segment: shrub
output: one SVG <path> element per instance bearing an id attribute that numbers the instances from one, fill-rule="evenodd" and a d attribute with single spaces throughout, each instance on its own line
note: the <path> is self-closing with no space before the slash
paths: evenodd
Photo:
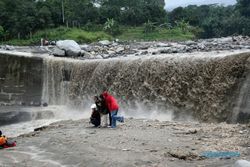
<path id="1" fill-rule="evenodd" d="M 189 22 L 185 22 L 185 20 L 180 20 L 182 21 L 175 21 L 177 27 L 181 29 L 183 33 L 185 33 L 189 32 L 191 25 L 190 27 Z"/>
<path id="2" fill-rule="evenodd" d="M 144 27 L 142 28 L 144 28 L 143 32 L 146 33 L 151 33 L 155 31 L 156 27 L 153 22 L 149 21 L 146 23 L 144 23 Z"/>
<path id="3" fill-rule="evenodd" d="M 104 25 L 104 31 L 113 36 L 115 36 L 121 33 L 120 27 L 118 23 L 113 19 L 107 19 L 107 20 Z"/>

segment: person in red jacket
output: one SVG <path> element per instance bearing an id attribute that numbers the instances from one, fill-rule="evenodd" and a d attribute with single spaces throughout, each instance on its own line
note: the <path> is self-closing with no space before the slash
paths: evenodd
<path id="1" fill-rule="evenodd" d="M 106 105 L 111 114 L 111 128 L 115 128 L 116 126 L 116 121 L 123 122 L 124 122 L 124 117 L 121 116 L 117 116 L 118 110 L 119 110 L 119 106 L 116 99 L 106 91 L 105 90 L 102 94 L 104 98 L 105 102 Z"/>

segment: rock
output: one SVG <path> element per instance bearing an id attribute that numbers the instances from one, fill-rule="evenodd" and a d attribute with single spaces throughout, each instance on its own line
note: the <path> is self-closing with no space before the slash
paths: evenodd
<path id="1" fill-rule="evenodd" d="M 158 43 L 157 42 L 156 47 L 170 47 L 171 45 L 170 44 L 162 43 Z"/>
<path id="2" fill-rule="evenodd" d="M 203 50 L 207 47 L 205 45 L 201 43 L 202 44 L 198 44 L 198 48 L 202 50 Z"/>
<path id="3" fill-rule="evenodd" d="M 112 46 L 118 46 L 119 44 L 115 42 L 114 43 L 113 41 Z"/>
<path id="4" fill-rule="evenodd" d="M 250 161 L 242 160 L 237 160 L 233 167 L 250 167 Z"/>
<path id="5" fill-rule="evenodd" d="M 43 107 L 47 107 L 48 105 L 49 104 L 45 102 L 41 105 L 43 105 Z"/>
<path id="6" fill-rule="evenodd" d="M 172 51 L 172 53 L 178 53 L 180 51 L 176 48 L 173 48 Z"/>
<path id="7" fill-rule="evenodd" d="M 193 41 L 189 40 L 190 41 L 186 41 L 185 43 L 187 46 L 196 45 L 197 43 Z"/>
<path id="8" fill-rule="evenodd" d="M 152 149 L 154 150 L 150 150 L 150 152 L 158 152 L 158 150 Z"/>
<path id="9" fill-rule="evenodd" d="M 66 56 L 69 56 L 76 57 L 80 56 L 81 51 L 81 47 L 73 40 L 60 40 L 62 41 L 57 41 L 56 46 L 60 49 L 65 51 Z"/>
<path id="10" fill-rule="evenodd" d="M 107 51 L 109 55 L 115 54 L 116 52 L 112 50 L 109 50 Z"/>
<path id="11" fill-rule="evenodd" d="M 142 51 L 140 55 L 144 55 L 148 54 L 148 51 L 143 51 L 143 53 Z"/>
<path id="12" fill-rule="evenodd" d="M 81 49 L 88 52 L 91 52 L 92 50 L 90 46 L 85 44 L 86 45 L 80 45 Z"/>
<path id="13" fill-rule="evenodd" d="M 226 37 L 222 38 L 218 38 L 217 41 L 219 43 L 229 43 L 233 42 L 233 41 L 232 37 Z"/>
<path id="14" fill-rule="evenodd" d="M 108 54 L 104 54 L 101 56 L 105 59 L 110 58 L 110 55 Z"/>
<path id="15" fill-rule="evenodd" d="M 66 55 L 64 50 L 60 49 L 57 47 L 56 47 L 53 49 L 51 54 L 58 57 L 65 57 Z"/>
<path id="16" fill-rule="evenodd" d="M 172 50 L 168 48 L 166 49 L 159 50 L 160 53 L 163 54 L 172 53 Z"/>
<path id="17" fill-rule="evenodd" d="M 102 59 L 104 58 L 100 55 L 96 55 L 95 58 L 98 59 Z"/>
<path id="18" fill-rule="evenodd" d="M 146 50 L 150 47 L 146 45 L 142 46 L 141 46 L 137 49 L 142 50 Z"/>
<path id="19" fill-rule="evenodd" d="M 178 149 L 171 149 L 171 150 L 167 152 L 167 153 L 173 157 L 184 160 L 191 160 L 199 158 L 199 157 L 196 153 L 184 150 Z M 165 156 L 167 155 L 166 153 Z"/>
<path id="20" fill-rule="evenodd" d="M 43 127 L 36 128 L 34 129 L 35 133 L 37 131 L 42 131 L 48 128 L 50 126 L 41 126 Z"/>
<path id="21" fill-rule="evenodd" d="M 93 54 L 90 53 L 83 50 L 81 50 L 81 56 L 87 59 L 89 59 L 94 58 Z"/>
<path id="22" fill-rule="evenodd" d="M 99 41 L 99 45 L 100 44 L 104 46 L 107 46 L 111 44 L 112 43 L 108 40 L 102 40 L 104 41 Z"/>
<path id="23" fill-rule="evenodd" d="M 185 133 L 188 134 L 196 134 L 197 132 L 197 130 L 195 129 L 191 129 L 193 130 L 189 130 L 189 131 Z"/>
<path id="24" fill-rule="evenodd" d="M 119 53 L 125 50 L 124 49 L 123 47 L 118 47 L 115 51 L 117 53 Z"/>
<path id="25" fill-rule="evenodd" d="M 7 45 L 3 48 L 6 50 L 15 50 L 14 46 L 8 45 Z"/>

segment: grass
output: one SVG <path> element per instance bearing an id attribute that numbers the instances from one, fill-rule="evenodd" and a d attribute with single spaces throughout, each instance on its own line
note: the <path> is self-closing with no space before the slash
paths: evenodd
<path id="1" fill-rule="evenodd" d="M 45 38 L 49 40 L 61 40 L 70 39 L 74 40 L 79 43 L 89 43 L 107 39 L 107 40 L 111 40 L 115 38 L 117 38 L 122 41 L 135 41 L 133 40 L 140 41 L 174 41 L 187 40 L 195 38 L 193 34 L 189 32 L 185 33 L 181 30 L 177 28 L 173 29 L 167 29 L 163 28 L 155 30 L 154 32 L 148 33 L 145 34 L 143 31 L 143 27 L 121 27 L 122 32 L 119 36 L 113 37 L 109 35 L 105 32 L 100 30 L 96 31 L 87 31 L 83 29 L 75 28 L 58 27 L 58 28 L 42 30 L 37 32 L 33 35 L 32 39 L 23 39 L 21 40 L 15 39 L 8 41 L 4 42 L 4 44 L 17 45 L 40 45 L 40 40 L 41 38 Z"/>
<path id="2" fill-rule="evenodd" d="M 74 40 L 79 43 L 89 43 L 97 41 L 106 39 L 111 40 L 112 38 L 111 36 L 106 33 L 102 31 L 98 31 L 92 32 L 88 31 L 88 32 L 82 29 L 74 28 L 70 28 L 61 27 L 53 29 L 48 29 L 36 32 L 33 36 L 32 39 L 20 39 L 22 40 L 14 39 L 3 43 L 14 45 L 40 45 L 40 39 L 43 38 L 50 40 L 61 40 L 70 39 Z"/>
<path id="3" fill-rule="evenodd" d="M 123 33 L 121 35 L 117 36 L 118 39 L 123 40 L 132 40 L 155 41 L 176 41 L 193 39 L 196 37 L 191 33 L 189 32 L 183 34 L 182 30 L 175 28 L 177 29 L 157 29 L 156 31 L 149 33 L 143 33 L 143 27 L 131 27 L 129 28 L 123 29 Z"/>

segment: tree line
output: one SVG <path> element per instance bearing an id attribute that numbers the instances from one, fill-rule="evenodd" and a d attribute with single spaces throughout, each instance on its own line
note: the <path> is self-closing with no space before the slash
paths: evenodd
<path id="1" fill-rule="evenodd" d="M 175 9 L 169 13 L 169 20 L 173 25 L 177 21 L 184 21 L 190 25 L 197 28 L 197 32 L 199 37 L 206 38 L 219 37 L 233 35 L 250 35 L 250 0 L 238 0 L 236 5 L 224 7 L 225 6 L 219 6 L 215 4 L 213 5 L 203 5 L 201 6 L 191 5 L 185 8 L 179 7 Z"/>
<path id="2" fill-rule="evenodd" d="M 31 38 L 33 33 L 39 30 L 53 28 L 61 26 L 74 27 L 90 27 L 89 30 L 93 30 L 94 25 L 102 25 L 107 27 L 107 20 L 111 23 L 114 22 L 119 25 L 128 26 L 141 26 L 146 24 L 159 26 L 166 25 L 166 28 L 171 28 L 177 26 L 179 26 L 188 31 L 193 31 L 198 37 L 207 38 L 218 37 L 239 34 L 246 35 L 250 35 L 250 0 L 237 0 L 237 4 L 232 6 L 204 5 L 201 6 L 191 5 L 185 8 L 179 7 L 170 12 L 164 11 L 163 0 L 73 0 L 0 0 L 0 40 L 8 40 L 14 38 Z"/>

